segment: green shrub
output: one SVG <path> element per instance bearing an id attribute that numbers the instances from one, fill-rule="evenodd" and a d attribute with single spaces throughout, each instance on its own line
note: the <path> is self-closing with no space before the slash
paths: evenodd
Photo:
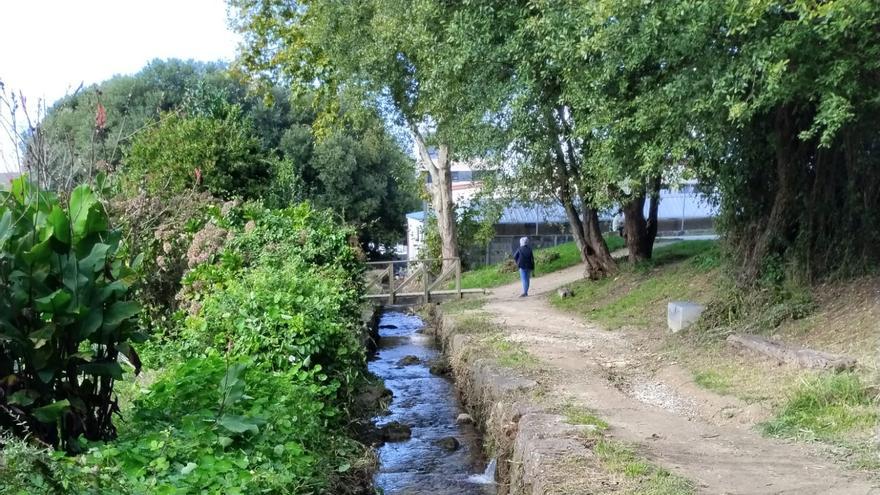
<path id="1" fill-rule="evenodd" d="M 191 344 L 194 352 L 198 353 L 209 347 L 220 350 L 227 348 L 235 356 L 253 356 L 256 362 L 274 370 L 287 369 L 293 364 L 300 364 L 306 368 L 320 366 L 331 375 L 344 374 L 351 369 L 357 369 L 363 364 L 363 352 L 355 335 L 357 319 L 340 317 L 350 314 L 350 307 L 358 301 L 359 294 L 346 288 L 348 274 L 342 270 L 330 268 L 316 268 L 293 257 L 290 262 L 278 267 L 259 267 L 248 271 L 240 278 L 231 282 L 226 288 L 210 295 L 205 299 L 199 316 L 190 318 L 182 337 Z"/>
<path id="2" fill-rule="evenodd" d="M 78 448 L 77 438 L 81 435 L 93 440 L 114 438 L 116 431 L 110 417 L 118 410 L 113 393 L 114 381 L 122 377 L 123 370 L 116 358 L 122 353 L 137 369 L 140 361 L 131 344 L 143 340 L 137 326 L 138 304 L 131 300 L 130 287 L 137 277 L 129 263 L 118 257 L 121 233 L 110 228 L 104 206 L 88 186 L 78 186 L 63 205 L 55 195 L 40 191 L 23 177 L 15 180 L 10 191 L 0 191 L 0 425 L 22 434 L 33 435 L 47 443 L 74 451 Z"/>
<path id="3" fill-rule="evenodd" d="M 213 196 L 226 199 L 237 197 L 255 198 L 267 191 L 273 175 L 273 166 L 262 151 L 252 125 L 244 116 L 239 106 L 227 105 L 219 115 L 185 115 L 181 113 L 165 113 L 158 124 L 138 134 L 134 139 L 125 160 L 126 189 L 132 191 L 144 189 L 151 195 L 166 197 L 190 191 L 209 191 Z"/>
<path id="4" fill-rule="evenodd" d="M 284 371 L 268 372 L 225 361 L 218 353 L 211 353 L 207 357 L 189 360 L 171 370 L 137 402 L 134 415 L 116 443 L 95 449 L 89 455 L 104 469 L 118 470 L 126 474 L 129 486 L 139 493 L 305 493 L 316 492 L 328 486 L 331 473 L 342 468 L 358 450 L 355 443 L 332 431 L 341 431 L 342 412 L 326 400 L 333 390 L 312 380 L 308 373 L 291 369 Z M 229 380 L 230 372 L 238 370 L 233 380 Z"/>
<path id="5" fill-rule="evenodd" d="M 875 427 L 880 419 L 874 399 L 857 375 L 850 373 L 823 375 L 806 381 L 797 388 L 773 420 L 764 424 L 764 432 L 771 435 L 835 441 L 845 435 L 855 433 L 864 433 Z"/>

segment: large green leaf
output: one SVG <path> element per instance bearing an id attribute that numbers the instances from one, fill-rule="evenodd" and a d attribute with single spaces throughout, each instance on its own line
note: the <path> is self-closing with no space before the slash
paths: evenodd
<path id="1" fill-rule="evenodd" d="M 11 210 L 5 210 L 0 218 L 0 248 L 2 248 L 8 240 L 12 237 L 13 233 L 13 215 Z"/>
<path id="2" fill-rule="evenodd" d="M 140 306 L 137 302 L 131 301 L 121 301 L 115 303 L 106 310 L 104 314 L 104 318 L 103 328 L 110 330 L 114 329 L 117 327 L 124 321 L 138 314 L 140 310 Z"/>
<path id="3" fill-rule="evenodd" d="M 48 224 L 52 227 L 54 236 L 57 240 L 66 244 L 70 244 L 70 225 L 68 216 L 60 207 L 55 205 L 47 219 Z"/>
<path id="4" fill-rule="evenodd" d="M 23 406 L 28 406 L 34 403 L 40 395 L 37 391 L 29 389 L 24 389 L 16 392 L 11 395 L 8 402 L 12 404 Z"/>
<path id="5" fill-rule="evenodd" d="M 70 301 L 72 297 L 70 293 L 64 289 L 59 289 L 51 294 L 41 298 L 35 299 L 35 304 L 38 311 L 45 312 L 51 312 L 56 313 L 61 311 Z"/>
<path id="6" fill-rule="evenodd" d="M 85 315 L 80 322 L 79 337 L 82 339 L 88 338 L 92 334 L 100 328 L 103 322 L 103 313 L 100 308 L 90 308 L 86 310 Z"/>
<path id="7" fill-rule="evenodd" d="M 81 273 L 81 271 L 78 266 L 78 262 L 72 254 L 61 258 L 60 261 L 62 272 L 62 280 L 65 287 L 71 291 L 78 291 L 79 288 L 88 284 L 90 279 Z"/>
<path id="8" fill-rule="evenodd" d="M 249 431 L 255 434 L 259 432 L 258 422 L 256 420 L 237 415 L 224 415 L 216 422 L 221 426 L 232 433 L 241 434 Z"/>
<path id="9" fill-rule="evenodd" d="M 66 409 L 67 410 L 70 406 L 69 400 L 65 400 L 57 401 L 45 406 L 35 409 L 33 412 L 34 417 L 39 421 L 45 423 L 53 423 L 59 419 Z"/>
<path id="10" fill-rule="evenodd" d="M 81 239 L 92 233 L 106 230 L 108 225 L 106 214 L 102 205 L 89 186 L 85 185 L 79 185 L 72 193 L 70 199 L 70 205 L 69 209 L 73 227 L 72 231 L 74 243 Z"/>
<path id="11" fill-rule="evenodd" d="M 85 258 L 79 261 L 79 270 L 85 272 L 97 272 L 103 269 L 107 259 L 107 254 L 110 247 L 108 244 L 100 243 L 95 243 L 92 248 L 90 254 Z"/>
<path id="12" fill-rule="evenodd" d="M 247 365 L 236 363 L 229 367 L 219 385 L 220 399 L 219 404 L 223 407 L 227 407 L 235 403 L 242 398 L 244 394 L 245 384 L 242 375 Z"/>
<path id="13" fill-rule="evenodd" d="M 24 257 L 27 262 L 31 264 L 47 261 L 53 252 L 51 246 L 51 239 L 47 237 L 47 239 L 36 244 L 24 253 Z"/>

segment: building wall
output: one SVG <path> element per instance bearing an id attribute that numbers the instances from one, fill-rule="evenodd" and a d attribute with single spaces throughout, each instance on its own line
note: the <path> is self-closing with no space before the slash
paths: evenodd
<path id="1" fill-rule="evenodd" d="M 423 221 L 407 217 L 407 259 L 417 259 L 419 251 L 424 242 L 424 238 L 425 234 L 424 229 L 425 226 Z"/>

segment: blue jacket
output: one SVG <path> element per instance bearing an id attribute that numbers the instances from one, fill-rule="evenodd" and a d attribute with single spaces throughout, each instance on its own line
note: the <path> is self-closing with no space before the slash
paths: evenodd
<path id="1" fill-rule="evenodd" d="M 533 253 L 530 246 L 526 245 L 519 248 L 514 255 L 514 259 L 520 269 L 533 270 L 535 266 L 534 261 Z"/>

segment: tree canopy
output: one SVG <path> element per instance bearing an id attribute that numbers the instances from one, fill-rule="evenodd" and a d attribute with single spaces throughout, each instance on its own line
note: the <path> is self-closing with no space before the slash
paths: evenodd
<path id="1" fill-rule="evenodd" d="M 356 226 L 364 247 L 373 250 L 396 244 L 404 232 L 404 213 L 416 207 L 415 172 L 399 142 L 387 131 L 377 110 L 356 104 L 334 105 L 324 113 L 315 107 L 315 94 L 301 92 L 295 96 L 286 85 L 271 85 L 257 90 L 221 64 L 174 60 L 154 60 L 136 75 L 116 77 L 78 91 L 53 105 L 31 139 L 28 168 L 39 169 L 47 187 L 65 189 L 102 171 L 125 177 L 126 194 L 143 193 L 165 197 L 187 191 L 206 191 L 218 198 L 263 199 L 269 204 L 281 207 L 304 200 L 336 209 L 344 220 Z M 331 113 L 334 117 L 318 121 Z"/>
<path id="2" fill-rule="evenodd" d="M 427 123 L 438 143 L 447 144 L 458 159 L 482 155 L 501 159 L 514 190 L 557 200 L 569 211 L 569 225 L 593 274 L 613 272 L 613 263 L 604 257 L 602 240 L 595 237 L 594 211 L 620 204 L 627 213 L 627 230 L 631 259 L 648 258 L 656 229 L 657 190 L 664 184 L 674 186 L 682 178 L 700 178 L 704 189 L 714 192 L 723 212 L 719 225 L 736 254 L 741 281 L 750 282 L 795 276 L 818 277 L 878 261 L 878 227 L 877 116 L 880 79 L 880 4 L 863 0 L 834 0 L 821 3 L 729 0 L 714 2 L 531 1 L 450 3 L 426 0 L 372 0 L 368 2 L 286 2 L 232 0 L 240 28 L 249 36 L 243 62 L 255 72 L 282 74 L 310 85 L 318 81 L 332 99 L 343 90 L 361 91 L 378 107 L 387 98 L 416 134 Z"/>

